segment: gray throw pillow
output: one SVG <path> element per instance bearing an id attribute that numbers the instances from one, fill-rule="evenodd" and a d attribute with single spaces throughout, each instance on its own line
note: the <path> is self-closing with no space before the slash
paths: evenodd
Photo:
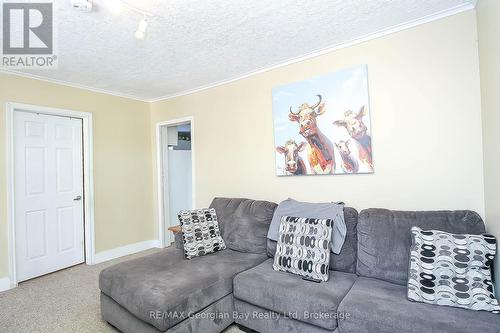
<path id="1" fill-rule="evenodd" d="M 226 248 L 225 243 L 220 234 L 216 212 L 214 208 L 210 209 L 184 210 L 179 212 L 178 216 L 181 226 L 183 238 L 183 246 L 186 258 L 189 259 L 222 250 Z"/>
<path id="2" fill-rule="evenodd" d="M 277 247 L 274 259 L 273 269 L 299 275 L 304 277 L 322 281 L 327 281 L 329 276 L 328 273 L 329 267 L 331 232 L 333 221 L 330 219 L 323 219 L 305 218 L 282 216 L 281 220 Z"/>
<path id="3" fill-rule="evenodd" d="M 410 256 L 408 287 L 408 299 L 413 301 L 463 308 L 473 310 L 483 310 L 495 313 L 500 313 L 500 306 L 494 296 L 491 275 L 491 269 L 496 251 L 496 239 L 490 235 L 452 234 L 437 230 L 423 230 L 417 227 L 412 227 L 412 244 Z"/>

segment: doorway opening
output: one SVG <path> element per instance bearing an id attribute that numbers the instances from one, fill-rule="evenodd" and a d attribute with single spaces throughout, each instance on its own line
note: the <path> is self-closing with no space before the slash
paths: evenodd
<path id="1" fill-rule="evenodd" d="M 193 130 L 193 117 L 174 120 L 157 124 L 158 197 L 159 217 L 159 241 L 161 247 L 169 246 L 174 240 L 173 232 L 168 231 L 168 228 L 179 224 L 177 215 L 179 211 L 187 209 L 193 209 L 195 206 L 194 167 Z"/>

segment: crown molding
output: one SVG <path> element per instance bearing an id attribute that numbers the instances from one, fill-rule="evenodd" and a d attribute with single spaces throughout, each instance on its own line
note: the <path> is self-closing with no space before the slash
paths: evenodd
<path id="1" fill-rule="evenodd" d="M 144 98 L 139 97 L 134 95 L 121 93 L 117 92 L 88 86 L 76 83 L 74 83 L 62 80 L 53 79 L 37 75 L 4 68 L 0 68 L 0 73 L 10 74 L 16 76 L 33 79 L 46 82 L 60 85 L 89 91 L 123 98 L 130 99 L 143 102 L 149 102 L 149 100 Z"/>
<path id="2" fill-rule="evenodd" d="M 396 25 L 343 42 L 294 58 L 266 67 L 229 79 L 220 81 L 177 93 L 171 94 L 148 100 L 149 103 L 157 102 L 187 95 L 224 85 L 243 79 L 266 72 L 316 57 L 371 40 L 386 36 L 395 33 L 418 26 L 474 9 L 478 0 L 475 1 L 447 9 L 443 11 L 417 19 Z"/>
<path id="3" fill-rule="evenodd" d="M 152 103 L 192 94 L 227 84 L 253 76 L 316 57 L 358 44 L 382 37 L 441 19 L 474 9 L 477 4 L 477 0 L 472 0 L 472 2 L 453 7 L 446 10 L 417 19 L 393 26 L 340 43 L 310 53 L 268 66 L 228 79 L 219 81 L 187 90 L 150 99 L 103 89 L 95 88 L 62 80 L 52 79 L 36 75 L 8 69 L 0 68 L 0 73 L 4 73 L 38 80 L 61 85 L 90 91 L 139 101 Z"/>

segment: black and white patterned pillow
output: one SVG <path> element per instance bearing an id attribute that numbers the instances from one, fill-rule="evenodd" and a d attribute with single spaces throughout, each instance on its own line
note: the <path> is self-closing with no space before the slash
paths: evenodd
<path id="1" fill-rule="evenodd" d="M 495 313 L 500 313 L 500 307 L 494 295 L 491 277 L 491 270 L 496 250 L 496 239 L 490 235 L 453 234 L 436 230 L 423 230 L 417 227 L 412 227 L 412 244 L 410 256 L 408 287 L 408 296 L 409 300 L 433 304 L 450 306 L 474 310 L 483 310 Z"/>
<path id="2" fill-rule="evenodd" d="M 189 259 L 222 250 L 226 248 L 225 242 L 221 237 L 215 209 L 184 210 L 179 212 L 178 216 L 181 226 L 184 250 L 186 258 Z"/>
<path id="3" fill-rule="evenodd" d="M 287 272 L 299 275 L 308 278 L 324 281 L 328 281 L 329 264 L 330 252 L 329 247 L 331 239 L 332 226 L 333 222 L 329 219 L 319 219 L 282 216 L 281 219 L 277 247 L 274 259 L 273 268 L 275 270 Z"/>

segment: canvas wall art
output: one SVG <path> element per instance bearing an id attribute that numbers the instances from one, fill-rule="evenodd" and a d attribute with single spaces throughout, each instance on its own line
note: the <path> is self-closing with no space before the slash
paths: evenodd
<path id="1" fill-rule="evenodd" d="M 276 158 L 276 175 L 281 176 L 315 175 L 324 174 L 349 174 L 370 173 L 374 171 L 367 75 L 367 65 L 361 65 L 322 76 L 278 87 L 273 90 L 273 112 Z"/>

